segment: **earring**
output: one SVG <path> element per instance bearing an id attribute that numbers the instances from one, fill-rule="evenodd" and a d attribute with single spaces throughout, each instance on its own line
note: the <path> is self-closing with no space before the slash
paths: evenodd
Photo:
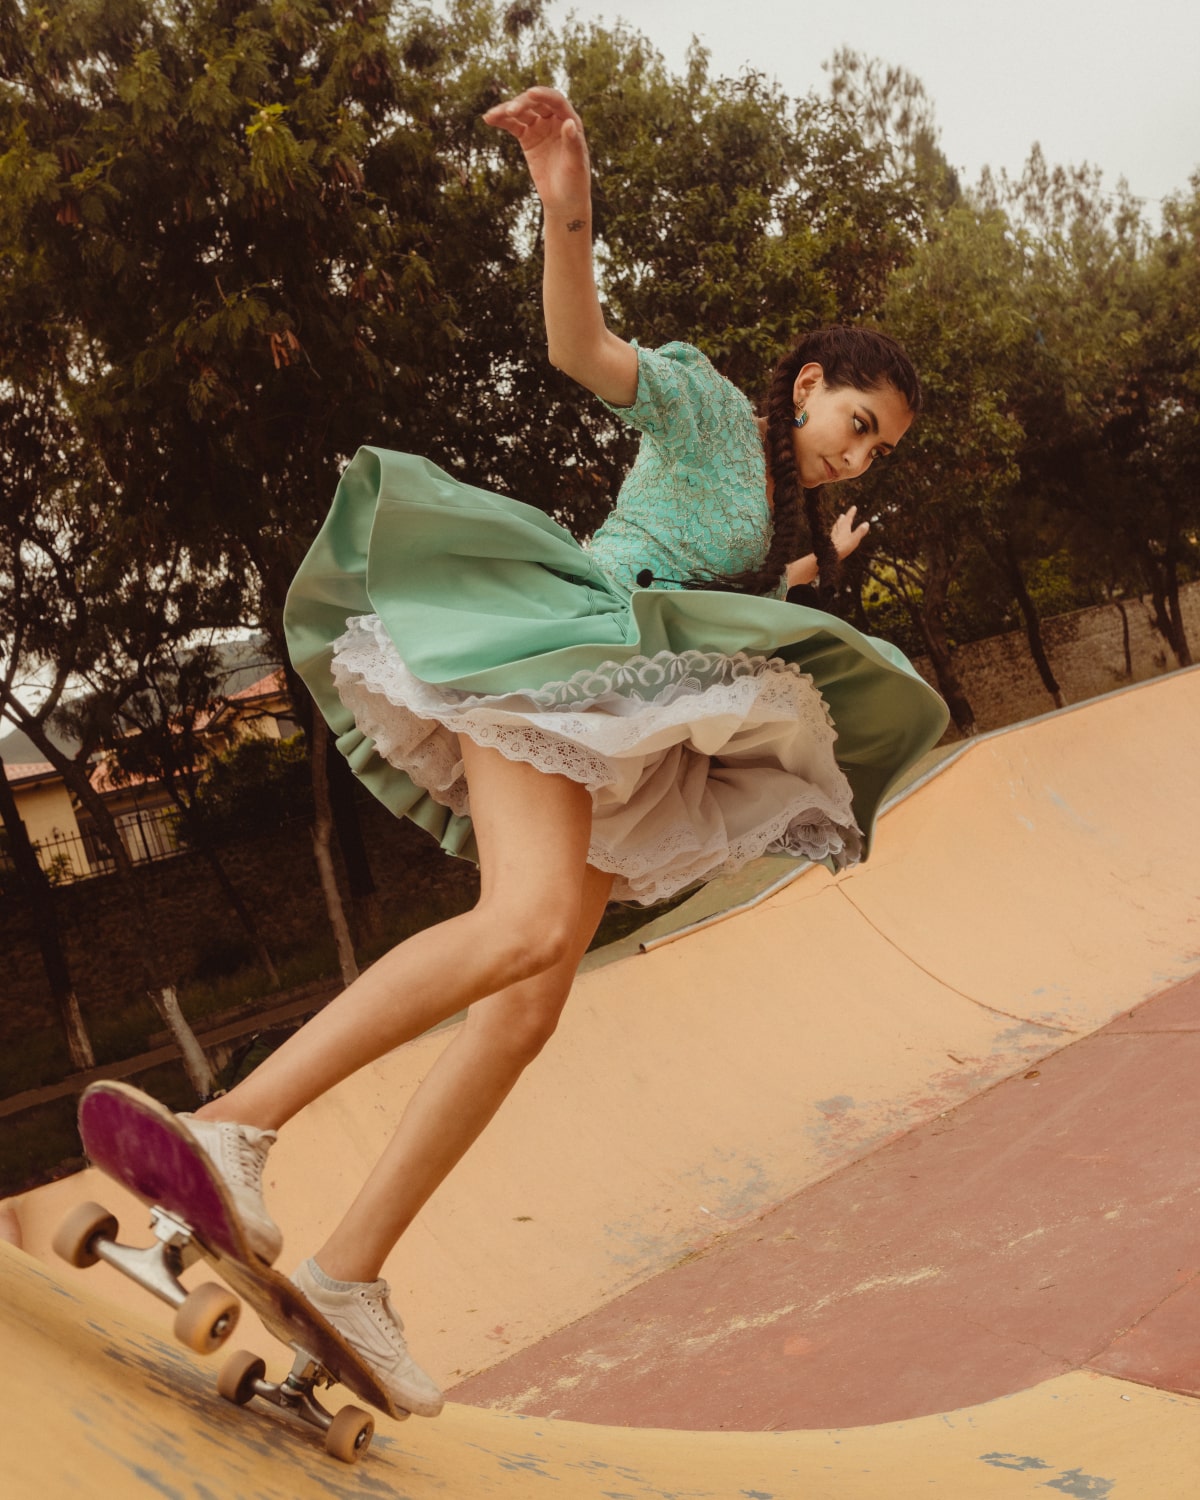
<path id="1" fill-rule="evenodd" d="M 800 407 L 794 420 L 794 426 L 801 429 L 806 423 L 808 419 L 808 412 L 804 409 Z"/>

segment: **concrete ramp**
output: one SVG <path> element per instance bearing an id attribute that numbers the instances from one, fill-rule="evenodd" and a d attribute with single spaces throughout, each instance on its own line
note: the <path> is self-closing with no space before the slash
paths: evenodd
<path id="1" fill-rule="evenodd" d="M 853 1432 L 691 1434 L 539 1421 L 452 1405 L 437 1422 L 381 1423 L 372 1447 L 360 1466 L 350 1469 L 325 1457 L 312 1430 L 295 1428 L 281 1415 L 231 1407 L 215 1396 L 212 1370 L 164 1336 L 160 1319 L 113 1309 L 73 1288 L 22 1253 L 0 1244 L 0 1391 L 5 1419 L 4 1494 L 14 1500 L 49 1500 L 57 1496 L 170 1497 L 174 1500 L 341 1500 L 368 1495 L 406 1500 L 530 1500 L 543 1494 L 561 1500 L 727 1500 L 748 1496 L 763 1500 L 921 1500 L 931 1495 L 962 1500 L 1069 1495 L 1155 1500 L 1192 1494 L 1200 1456 L 1200 1430 L 1194 1409 L 1178 1398 L 1104 1377 L 1071 1376 L 1008 1400 L 942 1417 Z"/>
<path id="2" fill-rule="evenodd" d="M 886 813 L 870 864 L 836 878 L 811 869 L 754 904 L 582 975 L 555 1040 L 387 1266 L 421 1361 L 449 1386 L 490 1369 L 637 1288 L 644 1296 L 788 1199 L 796 1202 L 939 1120 L 967 1120 L 960 1105 L 1016 1078 L 1200 970 L 1200 777 L 1195 776 L 1200 671 L 1174 675 L 974 742 Z M 1195 1470 L 1197 1417 L 1186 1380 L 1164 1393 L 1084 1370 L 942 1416 L 911 1403 L 902 1420 L 812 1432 L 698 1433 L 590 1426 L 454 1406 L 438 1423 L 398 1427 L 359 1478 L 329 1468 L 308 1440 L 207 1401 L 209 1375 L 171 1344 L 157 1308 L 108 1270 L 43 1269 L 9 1256 L 2 1319 L 52 1389 L 58 1379 L 80 1412 L 53 1457 L 89 1453 L 108 1411 L 129 1411 L 113 1461 L 159 1472 L 142 1420 L 170 1432 L 169 1376 L 183 1371 L 198 1404 L 185 1406 L 187 1442 L 208 1491 L 145 1479 L 144 1493 L 302 1495 L 301 1470 L 321 1492 L 378 1493 L 488 1495 L 864 1496 L 1034 1494 L 1190 1497 L 1175 1475 Z M 318 1244 L 391 1131 L 396 1115 L 447 1038 L 443 1031 L 398 1050 L 312 1107 L 289 1128 L 272 1158 L 268 1195 L 287 1237 L 285 1267 Z M 114 1204 L 129 1233 L 145 1215 L 86 1172 L 18 1201 L 26 1247 L 47 1262 L 49 1233 L 70 1203 L 93 1195 Z M 107 1369 L 124 1367 L 89 1406 L 84 1368 Z M 765 1361 L 758 1380 L 795 1379 L 795 1365 Z M 22 1317 L 31 1302 L 60 1312 L 50 1323 Z M 738 1307 L 715 1307 L 713 1324 L 737 1321 Z M 1181 1287 L 1200 1272 L 1192 1262 L 1177 1268 Z M 5 1361 L 5 1380 L 22 1381 L 16 1361 Z M 1194 1006 L 1175 1024 L 1194 1032 Z M 764 884 L 785 869 L 765 862 Z"/>

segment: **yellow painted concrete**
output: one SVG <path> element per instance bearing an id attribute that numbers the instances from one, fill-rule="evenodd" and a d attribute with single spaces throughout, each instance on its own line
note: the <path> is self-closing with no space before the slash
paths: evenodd
<path id="1" fill-rule="evenodd" d="M 877 845 L 878 855 L 842 883 L 843 892 L 865 918 L 916 963 L 975 1001 L 1030 1018 L 1089 1032 L 1132 1003 L 1195 972 L 1200 951 L 1197 872 L 1200 868 L 1200 779 L 1194 772 L 1200 734 L 1200 668 L 988 737 L 972 747 L 933 784 L 889 813 Z"/>
<path id="2" fill-rule="evenodd" d="M 446 1383 L 528 1345 L 833 1170 L 1038 1059 L 1200 968 L 1195 869 L 1200 789 L 1192 764 L 1200 704 L 1200 670 L 1175 675 L 978 742 L 886 815 L 871 863 L 836 879 L 811 870 L 751 910 L 581 977 L 558 1034 L 479 1145 L 439 1193 L 387 1266 L 417 1354 Z M 581 1439 L 563 1427 L 459 1412 L 420 1433 L 420 1453 L 484 1466 L 460 1471 L 459 1495 L 513 1494 L 500 1452 L 543 1452 L 558 1494 L 661 1493 L 604 1477 L 599 1463 L 647 1465 L 656 1454 L 685 1493 L 739 1495 L 740 1488 L 685 1489 L 693 1449 L 712 1476 L 791 1454 L 760 1491 L 844 1496 L 931 1493 L 850 1480 L 861 1460 L 908 1463 L 955 1432 L 979 1435 L 980 1448 L 1042 1457 L 1051 1468 L 1018 1471 L 987 1462 L 954 1497 L 1040 1493 L 1110 1494 L 1049 1483 L 1074 1468 L 1100 1475 L 1133 1404 L 1158 1462 L 1173 1452 L 1166 1434 L 1191 1406 L 1107 1384 L 1082 1376 L 969 1414 L 835 1438 L 734 1437 L 622 1433 Z M 288 1128 L 271 1159 L 268 1196 L 286 1234 L 285 1269 L 309 1251 L 340 1213 L 448 1034 L 442 1031 L 398 1050 L 309 1109 Z M 108 1298 L 133 1328 L 161 1330 L 149 1359 L 146 1331 L 136 1333 L 146 1382 L 161 1387 L 154 1360 L 186 1361 L 166 1337 L 169 1316 L 105 1266 L 83 1273 L 57 1268 L 59 1304 Z M 94 1196 L 115 1206 L 134 1239 L 145 1214 L 95 1174 L 83 1173 L 17 1201 L 26 1249 L 49 1261 L 49 1235 L 71 1202 Z M 796 1462 L 837 1460 L 832 1489 L 796 1489 Z M 234 1462 L 251 1465 L 261 1495 L 277 1481 L 236 1443 Z M 1071 1458 L 1072 1412 L 1096 1457 Z M 1110 1492 L 1136 1498 L 1184 1493 L 1161 1487 Z M 1028 1421 L 1038 1443 L 999 1437 Z M 121 1402 L 128 1361 L 109 1398 Z M 281 1438 L 270 1455 L 296 1451 Z"/>
<path id="3" fill-rule="evenodd" d="M 173 1497 L 180 1500 L 319 1500 L 376 1494 L 406 1500 L 526 1500 L 543 1493 L 561 1500 L 665 1500 L 686 1495 L 691 1500 L 919 1500 L 1044 1500 L 1047 1495 L 1110 1497 L 1114 1500 L 1191 1500 L 1200 1466 L 1200 1414 L 1196 1403 L 1104 1377 L 1073 1375 L 977 1408 L 869 1429 L 747 1434 L 663 1432 L 528 1419 L 453 1405 L 435 1422 L 380 1420 L 373 1448 L 353 1470 L 325 1457 L 317 1435 L 269 1408 L 238 1410 L 215 1394 L 215 1361 L 201 1361 L 171 1342 L 147 1314 L 111 1308 L 12 1248 L 0 1244 L 0 1404 L 5 1424 L 3 1493 L 12 1500 L 56 1500 L 66 1496 Z"/>

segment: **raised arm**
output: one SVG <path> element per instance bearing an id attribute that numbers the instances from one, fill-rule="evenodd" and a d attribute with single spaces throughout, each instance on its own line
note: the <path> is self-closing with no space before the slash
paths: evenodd
<path id="1" fill-rule="evenodd" d="M 550 363 L 604 400 L 616 406 L 632 405 L 637 396 L 638 366 L 636 349 L 607 329 L 596 288 L 592 250 L 592 212 L 589 157 L 582 122 L 568 100 L 556 90 L 537 86 L 486 113 L 485 123 L 512 133 L 520 144 L 544 213 L 544 266 L 543 299 Z"/>

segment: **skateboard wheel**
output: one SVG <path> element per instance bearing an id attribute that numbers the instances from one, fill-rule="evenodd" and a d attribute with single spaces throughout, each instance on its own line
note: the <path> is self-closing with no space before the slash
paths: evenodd
<path id="1" fill-rule="evenodd" d="M 255 1384 L 265 1377 L 265 1361 L 248 1350 L 239 1350 L 234 1352 L 224 1364 L 218 1376 L 217 1387 L 219 1394 L 225 1399 L 240 1406 L 247 1404 L 256 1394 Z"/>
<path id="2" fill-rule="evenodd" d="M 100 1257 L 92 1248 L 92 1243 L 98 1236 L 114 1240 L 118 1232 L 118 1221 L 112 1213 L 101 1205 L 90 1201 L 76 1205 L 59 1227 L 52 1240 L 52 1248 L 67 1263 L 78 1268 L 85 1268 L 96 1264 Z"/>
<path id="3" fill-rule="evenodd" d="M 174 1323 L 175 1337 L 188 1348 L 199 1354 L 211 1354 L 224 1343 L 236 1326 L 240 1312 L 239 1300 L 227 1289 L 214 1283 L 206 1283 L 192 1291 L 177 1311 Z"/>
<path id="4" fill-rule="evenodd" d="M 338 1411 L 325 1435 L 325 1448 L 327 1453 L 344 1463 L 355 1463 L 367 1449 L 371 1441 L 375 1425 L 373 1417 L 362 1409 L 349 1404 Z"/>

